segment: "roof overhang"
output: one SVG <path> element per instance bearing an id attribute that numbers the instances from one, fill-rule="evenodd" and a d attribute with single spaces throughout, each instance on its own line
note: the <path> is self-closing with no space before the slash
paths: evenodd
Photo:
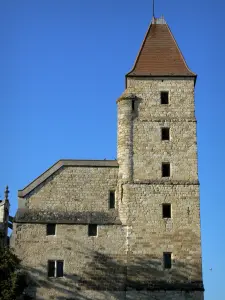
<path id="1" fill-rule="evenodd" d="M 166 80 L 194 80 L 194 85 L 196 84 L 197 76 L 196 74 L 192 76 L 182 75 L 158 75 L 144 74 L 140 75 L 130 74 L 126 74 L 125 77 L 125 88 L 127 88 L 127 78 L 144 78 L 144 79 L 148 78 L 152 80 L 161 80 L 159 79 Z"/>

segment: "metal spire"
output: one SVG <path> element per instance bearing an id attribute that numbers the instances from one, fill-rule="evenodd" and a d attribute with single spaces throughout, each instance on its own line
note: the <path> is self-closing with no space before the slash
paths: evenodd
<path id="1" fill-rule="evenodd" d="M 155 4 L 154 0 L 153 1 L 153 18 L 155 18 Z"/>

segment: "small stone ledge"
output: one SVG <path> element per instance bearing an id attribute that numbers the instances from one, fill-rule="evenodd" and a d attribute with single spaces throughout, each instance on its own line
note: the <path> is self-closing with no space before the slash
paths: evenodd
<path id="1" fill-rule="evenodd" d="M 197 123 L 197 122 L 196 118 L 167 118 L 163 117 L 161 118 L 157 118 L 141 119 L 137 119 L 137 121 L 145 123 L 143 122 L 161 122 L 176 123 L 183 122 L 181 123 L 186 122 Z"/>
<path id="2" fill-rule="evenodd" d="M 117 210 L 109 213 L 100 211 L 90 212 L 91 211 L 77 212 L 45 211 L 25 209 L 22 209 L 18 209 L 15 216 L 14 221 L 16 223 L 37 223 L 44 224 L 48 223 L 65 224 L 87 224 L 110 225 L 120 225 L 122 224 L 119 218 Z"/>
<path id="3" fill-rule="evenodd" d="M 143 180 L 141 181 L 133 181 L 132 184 L 136 184 L 143 185 L 141 184 L 150 185 L 181 185 L 200 185 L 198 180 L 191 181 L 187 181 L 171 180 Z"/>

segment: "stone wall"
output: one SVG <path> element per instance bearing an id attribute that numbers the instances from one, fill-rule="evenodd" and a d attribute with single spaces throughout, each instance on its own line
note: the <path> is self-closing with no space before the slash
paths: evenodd
<path id="1" fill-rule="evenodd" d="M 60 224 L 56 225 L 56 236 L 46 236 L 46 224 L 20 224 L 18 223 L 14 225 L 14 246 L 17 254 L 22 261 L 24 268 L 32 275 L 32 280 L 36 283 L 36 287 L 29 289 L 37 299 L 78 299 L 90 290 L 99 295 L 104 295 L 104 290 L 109 290 L 115 292 L 125 289 L 126 259 L 126 227 L 119 225 L 104 225 L 98 226 L 98 236 L 94 237 L 88 236 L 88 225 Z M 64 278 L 47 278 L 47 266 L 48 260 L 64 260 Z"/>
<path id="2" fill-rule="evenodd" d="M 201 247 L 200 232 L 199 213 L 198 186 L 166 185 L 159 185 L 127 184 L 123 186 L 123 205 L 127 207 L 128 212 L 127 221 L 127 225 L 129 229 L 128 240 L 128 268 L 127 273 L 128 277 L 128 281 L 137 286 L 145 287 L 152 286 L 159 286 L 164 287 L 171 284 L 172 287 L 182 288 L 184 283 L 190 283 L 189 289 L 192 286 L 201 287 L 202 276 L 201 269 Z M 172 252 L 172 269 L 165 270 L 163 264 L 163 252 Z M 163 218 L 162 213 L 162 203 L 170 203 L 172 210 L 172 218 Z"/>
<path id="3" fill-rule="evenodd" d="M 138 297 L 138 293 L 131 292 L 129 297 L 136 299 L 202 299 L 202 292 L 191 292 L 203 290 L 202 279 L 200 222 L 199 189 L 197 166 L 196 123 L 194 109 L 194 79 L 167 79 L 127 78 L 127 89 L 118 100 L 118 161 L 124 170 L 132 168 L 132 175 L 123 180 L 123 176 L 119 177 L 120 213 L 122 223 L 128 225 L 127 254 L 127 282 L 131 289 L 136 288 L 142 290 L 148 289 L 153 290 Z M 163 252 L 172 252 L 172 268 L 167 270 L 163 267 Z M 167 219 L 162 216 L 162 206 L 165 202 L 171 204 L 172 216 Z M 163 162 L 169 162 L 171 167 L 170 177 L 163 178 L 161 167 Z M 170 141 L 161 141 L 161 127 L 170 127 Z M 160 104 L 160 91 L 169 91 L 169 105 Z M 159 289 L 177 290 L 166 294 L 162 297 L 162 292 L 152 292 Z M 132 150 L 133 156 L 126 154 L 127 144 Z M 181 294 L 178 290 L 190 291 L 186 294 Z M 123 131 L 123 120 L 125 120 L 125 129 L 130 129 Z M 132 117 L 126 116 L 129 110 Z M 135 105 L 131 104 L 134 98 Z"/>
<path id="4" fill-rule="evenodd" d="M 156 292 L 146 291 L 132 291 L 126 293 L 126 299 L 131 300 L 203 300 L 203 293 L 199 291 L 195 292 L 175 291 L 160 291 Z"/>
<path id="5" fill-rule="evenodd" d="M 104 299 L 104 290 L 124 290 L 126 267 L 126 226 L 122 226 L 118 214 L 118 202 L 115 209 L 109 209 L 109 191 L 116 191 L 118 168 L 102 167 L 69 167 L 62 167 L 27 195 L 20 199 L 20 206 L 16 214 L 13 233 L 10 245 L 16 249 L 16 253 L 22 261 L 24 268 L 29 271 L 37 286 L 31 290 L 37 299 L 65 299 L 69 298 L 78 299 L 91 289 L 99 299 Z M 48 260 L 64 260 L 64 278 L 55 278 L 51 279 L 47 277 L 47 266 Z M 46 223 L 56 223 L 56 236 L 46 236 Z M 88 224 L 98 224 L 98 233 L 96 237 L 88 236 Z"/>
<path id="6" fill-rule="evenodd" d="M 116 190 L 118 172 L 118 168 L 102 167 L 78 167 L 69 166 L 65 167 L 62 167 L 27 195 L 19 201 L 22 202 L 26 202 L 25 207 L 31 210 L 38 210 L 76 212 L 91 211 L 108 212 L 109 190 Z"/>
<path id="7" fill-rule="evenodd" d="M 136 103 L 136 114 L 133 119 L 133 179 L 138 181 L 147 180 L 153 181 L 158 180 L 162 180 L 161 175 L 161 166 L 162 162 L 170 162 L 171 166 L 171 175 L 169 180 L 180 181 L 198 181 L 197 170 L 196 131 L 196 123 L 194 113 L 194 80 L 168 80 L 128 79 L 128 89 L 133 90 L 137 98 Z M 170 141 L 161 141 L 161 129 L 164 125 L 170 127 Z M 163 105 L 160 102 L 160 91 L 169 91 L 169 105 Z"/>

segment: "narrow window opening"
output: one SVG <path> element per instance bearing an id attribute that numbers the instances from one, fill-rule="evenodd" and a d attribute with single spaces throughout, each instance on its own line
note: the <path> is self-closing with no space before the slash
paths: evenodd
<path id="1" fill-rule="evenodd" d="M 56 224 L 47 224 L 46 231 L 47 231 L 47 235 L 55 235 L 56 229 Z"/>
<path id="2" fill-rule="evenodd" d="M 166 269 L 171 269 L 172 265 L 171 260 L 171 253 L 169 252 L 165 252 L 163 253 L 164 267 Z"/>
<path id="3" fill-rule="evenodd" d="M 162 177 L 170 177 L 170 164 L 168 163 L 162 163 Z"/>
<path id="4" fill-rule="evenodd" d="M 163 218 L 171 218 L 171 204 L 163 204 L 162 207 Z"/>
<path id="5" fill-rule="evenodd" d="M 163 127 L 165 128 L 161 128 L 161 139 L 164 140 L 170 140 L 170 128 Z"/>
<path id="6" fill-rule="evenodd" d="M 48 261 L 48 277 L 55 277 L 55 261 Z"/>
<path id="7" fill-rule="evenodd" d="M 136 110 L 135 109 L 135 100 L 132 100 L 132 111 Z"/>
<path id="8" fill-rule="evenodd" d="M 64 262 L 62 261 L 57 261 L 56 264 L 57 268 L 56 277 L 63 277 L 63 272 Z"/>
<path id="9" fill-rule="evenodd" d="M 91 236 L 97 236 L 97 225 L 95 224 L 89 224 L 88 227 L 88 235 Z"/>
<path id="10" fill-rule="evenodd" d="M 164 91 L 162 92 L 161 93 L 161 104 L 168 104 L 169 100 L 169 93 Z"/>
<path id="11" fill-rule="evenodd" d="M 109 207 L 110 209 L 114 209 L 115 207 L 115 191 L 110 191 L 109 196 Z"/>

